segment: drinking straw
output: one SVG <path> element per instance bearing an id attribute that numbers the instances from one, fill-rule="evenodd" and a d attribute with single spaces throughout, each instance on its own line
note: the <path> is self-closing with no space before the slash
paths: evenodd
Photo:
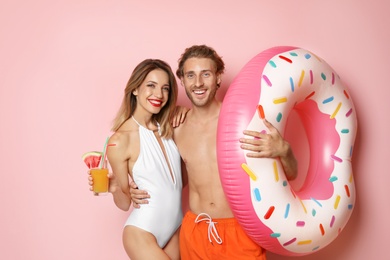
<path id="1" fill-rule="evenodd" d="M 107 144 L 106 149 L 106 151 L 104 157 L 104 163 L 106 166 L 107 169 L 107 151 L 108 147 L 112 146 L 116 146 L 116 144 Z M 102 156 L 103 158 L 103 155 Z"/>
<path id="2" fill-rule="evenodd" d="M 99 168 L 102 169 L 103 167 L 106 156 L 107 149 L 107 145 L 109 138 L 108 136 L 106 139 L 105 145 L 104 143 L 103 153 L 99 164 Z"/>

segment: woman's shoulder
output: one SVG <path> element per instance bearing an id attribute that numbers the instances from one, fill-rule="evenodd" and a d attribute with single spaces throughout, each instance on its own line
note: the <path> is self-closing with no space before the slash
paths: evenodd
<path id="1" fill-rule="evenodd" d="M 112 134 L 109 140 L 109 143 L 113 145 L 117 146 L 117 148 L 124 147 L 128 147 L 131 141 L 134 137 L 134 136 L 138 136 L 138 132 L 139 130 L 137 125 L 132 124 L 132 122 L 128 120 L 116 131 Z"/>
<path id="2" fill-rule="evenodd" d="M 110 161 L 118 160 L 121 161 L 127 160 L 130 156 L 130 149 L 133 138 L 131 138 L 131 134 L 130 131 L 126 131 L 122 132 L 121 131 L 117 131 L 113 133 L 109 139 L 108 144 L 110 149 L 108 149 L 107 154 L 109 158 Z"/>

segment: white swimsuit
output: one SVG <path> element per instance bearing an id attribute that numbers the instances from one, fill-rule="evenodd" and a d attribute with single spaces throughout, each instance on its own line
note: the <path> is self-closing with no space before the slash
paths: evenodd
<path id="1" fill-rule="evenodd" d="M 140 125 L 134 118 L 132 119 L 139 125 L 140 147 L 140 152 L 132 170 L 134 180 L 140 190 L 146 190 L 150 196 L 149 203 L 141 205 L 140 209 L 133 209 L 124 226 L 132 225 L 152 233 L 156 238 L 159 246 L 163 248 L 180 225 L 182 220 L 182 209 L 181 205 L 182 185 L 181 165 L 180 156 L 177 147 L 172 139 L 160 138 L 163 144 L 172 170 L 173 179 L 166 159 L 154 132 Z"/>

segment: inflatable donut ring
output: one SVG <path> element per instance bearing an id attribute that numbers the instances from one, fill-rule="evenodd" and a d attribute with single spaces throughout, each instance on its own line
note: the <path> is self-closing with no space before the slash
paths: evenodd
<path id="1" fill-rule="evenodd" d="M 232 82 L 225 96 L 218 125 L 217 150 L 218 165 L 223 188 L 234 215 L 247 234 L 259 245 L 273 253 L 290 256 L 306 255 L 322 249 L 334 240 L 345 226 L 350 218 L 355 203 L 355 191 L 351 163 L 352 153 L 357 127 L 355 111 L 350 95 L 338 76 L 326 62 L 307 50 L 288 46 L 273 47 L 260 53 L 247 63 Z M 306 178 L 302 188 L 296 192 L 287 180 L 280 162 L 278 158 L 246 158 L 247 151 L 240 148 L 239 139 L 243 137 L 243 129 L 269 132 L 262 119 L 265 118 L 275 126 L 283 137 L 288 116 L 293 108 L 298 113 L 305 131 L 310 150 L 310 160 Z"/>

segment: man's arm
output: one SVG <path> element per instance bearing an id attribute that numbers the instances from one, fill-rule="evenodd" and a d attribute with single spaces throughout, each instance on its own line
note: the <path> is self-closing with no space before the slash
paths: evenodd
<path id="1" fill-rule="evenodd" d="M 289 144 L 286 142 L 288 146 L 286 153 L 284 156 L 280 156 L 281 163 L 284 169 L 286 176 L 288 180 L 294 180 L 297 176 L 298 169 L 297 171 L 298 166 L 296 165 L 298 165 L 297 161 Z"/>

